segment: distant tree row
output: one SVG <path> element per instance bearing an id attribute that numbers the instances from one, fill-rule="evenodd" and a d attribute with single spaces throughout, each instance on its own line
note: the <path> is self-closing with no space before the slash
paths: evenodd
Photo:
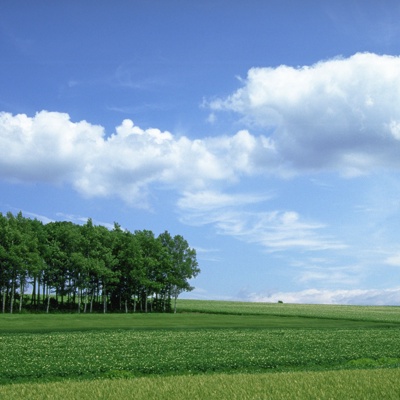
<path id="1" fill-rule="evenodd" d="M 149 230 L 131 232 L 124 230 L 115 222 L 113 230 L 94 225 L 90 218 L 84 225 L 78 225 L 71 222 L 52 222 L 44 225 L 40 220 L 26 218 L 20 213 L 15 216 L 11 213 L 4 215 L 0 212 L 0 304 L 2 313 L 26 310 L 48 312 L 54 311 L 101 312 L 146 312 L 150 311 L 165 312 L 176 310 L 176 300 L 180 293 L 193 290 L 188 281 L 196 276 L 200 271 L 196 257 L 196 253 L 181 235 L 172 236 L 166 231 L 157 237 Z"/>

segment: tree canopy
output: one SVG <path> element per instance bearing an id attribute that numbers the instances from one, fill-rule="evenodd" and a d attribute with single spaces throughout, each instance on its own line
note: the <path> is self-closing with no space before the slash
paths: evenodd
<path id="1" fill-rule="evenodd" d="M 26 310 L 38 311 L 115 312 L 147 312 L 151 311 L 168 312 L 176 309 L 176 300 L 179 294 L 194 289 L 188 282 L 200 272 L 196 258 L 196 251 L 190 247 L 187 241 L 180 235 L 172 236 L 166 231 L 156 237 L 151 230 L 138 230 L 134 232 L 123 230 L 119 224 L 115 222 L 113 230 L 94 225 L 90 218 L 83 226 L 69 222 L 52 222 L 44 225 L 40 220 L 25 218 L 21 212 L 14 216 L 11 212 L 4 215 L 0 212 L 0 301 L 2 313 Z"/>

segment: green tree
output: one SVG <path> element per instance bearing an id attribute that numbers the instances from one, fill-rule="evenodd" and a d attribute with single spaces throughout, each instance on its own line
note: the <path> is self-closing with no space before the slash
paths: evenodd
<path id="1" fill-rule="evenodd" d="M 123 302 L 126 314 L 128 311 L 128 306 L 133 298 L 133 311 L 136 312 L 136 306 L 142 281 L 145 277 L 145 273 L 140 244 L 136 236 L 128 231 L 122 231 L 119 225 L 115 224 L 113 232 L 114 238 L 113 253 L 116 260 L 115 268 L 119 273 L 118 283 L 114 287 L 112 295 L 112 304 L 120 310 Z"/>
<path id="2" fill-rule="evenodd" d="M 143 269 L 140 274 L 140 283 L 139 292 L 141 308 L 144 312 L 148 312 L 148 302 L 149 298 L 156 294 L 156 298 L 161 289 L 159 281 L 157 281 L 158 269 L 160 262 L 160 255 L 161 247 L 160 242 L 156 240 L 153 232 L 149 230 L 144 230 L 140 231 L 135 231 L 135 236 L 137 239 L 140 246 Z"/>
<path id="3" fill-rule="evenodd" d="M 158 238 L 167 252 L 170 262 L 166 265 L 169 267 L 164 270 L 168 273 L 167 286 L 169 298 L 174 297 L 174 311 L 176 314 L 176 301 L 180 293 L 193 290 L 193 287 L 189 284 L 189 280 L 196 277 L 200 272 L 200 271 L 196 257 L 196 252 L 194 249 L 190 248 L 188 243 L 182 236 L 178 235 L 172 237 L 166 230 L 164 233 L 160 234 Z"/>
<path id="4" fill-rule="evenodd" d="M 138 304 L 141 311 L 171 311 L 171 298 L 175 299 L 174 309 L 176 312 L 176 299 L 181 292 L 192 290 L 189 281 L 199 273 L 195 250 L 190 248 L 186 240 L 180 235 L 172 237 L 167 231 L 157 237 L 149 230 L 131 232 L 124 230 L 116 222 L 112 231 L 102 226 L 95 226 L 90 218 L 84 225 L 77 225 L 70 222 L 52 222 L 44 225 L 42 222 L 23 217 L 22 213 L 4 215 L 0 213 L 0 301 L 3 314 L 7 309 L 11 314 L 18 303 L 20 312 L 24 306 L 24 293 L 30 283 L 32 290 L 30 307 L 48 312 L 53 308 L 82 310 L 86 313 L 90 298 L 90 312 L 95 308 L 106 313 L 109 303 L 114 310 L 127 312 L 131 307 L 136 311 Z"/>

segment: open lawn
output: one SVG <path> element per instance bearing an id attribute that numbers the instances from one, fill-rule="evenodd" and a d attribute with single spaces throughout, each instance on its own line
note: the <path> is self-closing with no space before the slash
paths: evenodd
<path id="1" fill-rule="evenodd" d="M 0 315 L 0 398 L 46 398 L 21 396 L 22 391 L 30 389 L 30 395 L 34 396 L 35 390 L 56 393 L 66 385 L 77 393 L 95 384 L 103 387 L 105 380 L 110 379 L 107 387 L 117 386 L 111 394 L 123 389 L 137 391 L 135 385 L 157 388 L 179 386 L 183 392 L 175 397 L 185 399 L 184 393 L 196 398 L 262 398 L 278 379 L 286 379 L 285 387 L 300 390 L 311 390 L 310 382 L 322 382 L 330 382 L 329 386 L 338 386 L 335 390 L 355 390 L 354 385 L 346 384 L 340 373 L 347 377 L 357 374 L 357 379 L 371 382 L 379 375 L 393 381 L 385 390 L 398 395 L 400 366 L 400 307 L 362 307 L 214 302 L 179 300 L 179 314 L 44 314 Z M 231 393 L 247 393 L 246 384 L 255 379 L 259 384 L 255 388 L 254 397 L 235 396 Z M 303 398 L 329 398 L 329 388 L 317 395 Z M 206 396 L 207 390 L 211 393 L 225 393 L 227 396 Z M 360 396 L 355 392 L 354 398 L 375 398 Z M 102 397 L 99 391 L 99 398 L 118 398 L 122 397 Z M 281 389 L 282 395 L 291 391 Z M 271 398 L 297 398 L 275 396 Z M 85 398 L 84 394 L 73 398 Z M 187 383 L 173 384 L 182 381 Z"/>

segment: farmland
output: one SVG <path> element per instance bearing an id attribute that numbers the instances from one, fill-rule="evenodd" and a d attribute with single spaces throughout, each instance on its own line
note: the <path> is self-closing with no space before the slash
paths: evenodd
<path id="1" fill-rule="evenodd" d="M 233 302 L 213 301 L 180 300 L 181 309 L 186 311 L 234 315 L 257 315 L 280 316 L 286 316 L 309 317 L 323 319 L 357 320 L 364 321 L 375 321 L 400 323 L 400 307 L 380 306 L 359 306 L 337 305 L 318 305 L 296 304 L 269 303 Z"/>
<path id="2" fill-rule="evenodd" d="M 334 372 L 358 373 L 362 370 L 392 374 L 400 375 L 400 324 L 398 307 L 361 307 L 209 302 L 180 300 L 178 309 L 183 312 L 176 314 L 99 314 L 85 315 L 69 314 L 49 315 L 0 315 L 0 398 L 12 388 L 23 390 L 25 384 L 62 384 L 65 379 L 70 382 L 117 379 L 134 383 L 141 379 L 151 383 L 156 379 L 208 379 L 218 381 L 220 376 L 255 376 L 264 381 L 265 376 L 322 372 L 325 378 Z"/>

